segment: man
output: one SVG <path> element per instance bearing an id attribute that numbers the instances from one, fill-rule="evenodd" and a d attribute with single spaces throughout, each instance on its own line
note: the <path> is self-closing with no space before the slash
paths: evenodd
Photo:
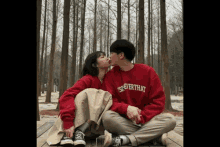
<path id="1" fill-rule="evenodd" d="M 108 91 L 112 94 L 113 104 L 111 108 L 106 112 L 102 118 L 104 128 L 108 131 L 113 134 L 119 135 L 110 139 L 110 145 L 117 146 L 129 144 L 133 146 L 137 146 L 150 141 L 165 144 L 166 133 L 170 131 L 175 128 L 176 122 L 173 115 L 168 113 L 160 113 L 164 111 L 165 101 L 165 95 L 159 78 L 153 68 L 148 66 L 144 64 L 132 64 L 131 62 L 135 55 L 135 48 L 133 44 L 126 40 L 122 39 L 114 41 L 110 47 L 110 61 L 112 66 L 115 66 L 105 76 L 103 80 L 102 89 Z"/>

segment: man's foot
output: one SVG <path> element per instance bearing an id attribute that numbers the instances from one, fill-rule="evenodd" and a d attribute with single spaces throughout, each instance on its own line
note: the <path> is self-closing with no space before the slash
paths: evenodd
<path id="1" fill-rule="evenodd" d="M 114 147 L 118 147 L 122 145 L 122 139 L 118 136 L 114 137 L 112 139 L 112 146 Z"/>
<path id="2" fill-rule="evenodd" d="M 164 145 L 167 145 L 166 141 L 167 139 L 167 133 L 164 133 L 164 134 L 152 140 L 153 144 L 156 145 L 162 145 L 160 144 Z"/>
<path id="3" fill-rule="evenodd" d="M 65 135 L 64 136 L 62 140 L 61 140 L 60 144 L 65 147 L 72 147 L 73 145 L 73 140 Z"/>
<path id="4" fill-rule="evenodd" d="M 100 137 L 96 138 L 96 146 L 99 147 L 107 147 L 111 145 L 114 147 L 116 147 L 121 146 L 121 142 L 122 142 L 121 138 L 119 136 L 113 137 L 112 136 L 111 132 L 110 134 L 106 129 L 104 132 L 104 135 L 98 136 Z"/>
<path id="5" fill-rule="evenodd" d="M 82 132 L 78 130 L 74 133 L 74 141 L 73 142 L 74 146 L 81 147 L 85 147 L 86 145 L 85 139 L 84 138 L 85 134 Z"/>

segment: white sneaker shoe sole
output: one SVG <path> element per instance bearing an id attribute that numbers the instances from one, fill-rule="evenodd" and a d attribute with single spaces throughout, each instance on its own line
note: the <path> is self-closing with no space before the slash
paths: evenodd
<path id="1" fill-rule="evenodd" d="M 60 144 L 63 145 L 68 144 L 72 144 L 73 146 L 73 141 L 70 139 L 66 139 L 68 140 L 61 140 Z"/>
<path id="2" fill-rule="evenodd" d="M 77 140 L 73 142 L 74 146 L 78 145 L 82 145 L 86 146 L 86 142 L 83 140 Z"/>

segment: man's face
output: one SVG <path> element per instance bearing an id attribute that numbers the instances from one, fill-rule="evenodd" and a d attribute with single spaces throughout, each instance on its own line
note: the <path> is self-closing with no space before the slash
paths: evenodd
<path id="1" fill-rule="evenodd" d="M 110 64 L 111 66 L 115 66 L 119 64 L 118 63 L 120 60 L 120 54 L 114 53 L 116 52 L 111 52 L 110 55 Z"/>

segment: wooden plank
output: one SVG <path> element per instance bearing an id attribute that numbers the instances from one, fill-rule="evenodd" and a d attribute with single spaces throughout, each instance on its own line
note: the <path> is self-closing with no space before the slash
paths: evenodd
<path id="1" fill-rule="evenodd" d="M 49 129 L 53 126 L 54 122 L 55 121 L 50 121 L 45 123 L 37 129 L 37 139 L 39 137 Z"/>
<path id="2" fill-rule="evenodd" d="M 41 129 L 39 126 L 38 131 L 39 129 L 39 134 L 37 135 L 39 135 L 37 139 L 37 147 L 40 147 L 45 146 L 46 147 L 47 145 L 46 141 L 48 137 L 48 133 L 53 125 L 54 123 L 54 121 L 50 121 L 41 126 Z"/>
<path id="3" fill-rule="evenodd" d="M 173 130 L 167 133 L 168 135 L 167 143 L 167 147 L 183 147 L 183 136 L 182 136 L 178 134 L 174 131 Z"/>

